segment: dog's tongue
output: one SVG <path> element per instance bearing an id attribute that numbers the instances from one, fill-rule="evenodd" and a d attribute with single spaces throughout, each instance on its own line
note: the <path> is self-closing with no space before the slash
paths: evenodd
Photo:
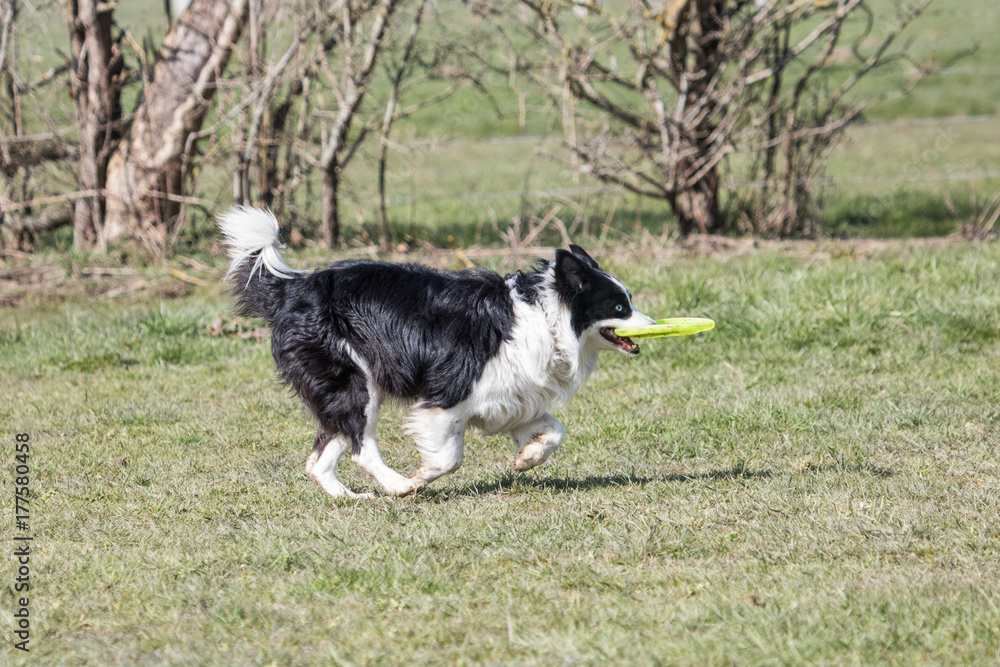
<path id="1" fill-rule="evenodd" d="M 619 336 L 615 334 L 613 329 L 609 327 L 610 328 L 601 329 L 601 334 L 608 340 L 621 349 L 631 354 L 638 354 L 640 349 L 638 344 L 634 343 L 631 339 Z"/>

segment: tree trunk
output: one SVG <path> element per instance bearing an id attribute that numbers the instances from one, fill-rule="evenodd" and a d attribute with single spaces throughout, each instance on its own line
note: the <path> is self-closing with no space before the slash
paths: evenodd
<path id="1" fill-rule="evenodd" d="M 111 38 L 112 10 L 111 5 L 101 5 L 95 0 L 71 0 L 68 7 L 73 63 L 71 75 L 71 86 L 75 109 L 75 119 L 78 130 L 79 158 L 78 187 L 82 190 L 101 191 L 105 186 L 110 155 L 120 137 L 121 110 L 120 103 L 122 54 Z M 103 202 L 99 195 L 76 199 L 74 207 L 74 247 L 78 250 L 89 249 L 96 242 L 100 252 L 106 249 L 102 232 Z"/>
<path id="2" fill-rule="evenodd" d="M 248 9 L 248 0 L 194 0 L 164 40 L 152 75 L 152 83 L 145 92 L 145 100 L 135 117 L 129 141 L 114 154 L 109 165 L 107 215 L 105 234 L 109 241 L 127 237 L 138 238 L 157 253 L 164 251 L 168 237 L 168 224 L 178 211 L 177 197 L 181 192 L 185 153 L 189 137 L 200 129 L 216 89 L 215 81 L 225 68 L 232 49 L 240 36 Z"/>
<path id="3" fill-rule="evenodd" d="M 290 86 L 285 99 L 271 110 L 261 132 L 261 166 L 259 176 L 258 193 L 261 203 L 278 213 L 282 206 L 288 179 L 288 170 L 279 170 L 279 159 L 283 139 L 288 145 L 287 151 L 292 151 L 286 130 L 287 122 L 296 98 L 304 92 L 301 80 L 296 80 Z M 290 155 L 286 152 L 285 159 L 286 165 L 291 161 Z"/>
<path id="4" fill-rule="evenodd" d="M 691 17 L 697 28 L 690 37 L 695 47 L 690 50 L 693 63 L 683 62 L 684 66 L 696 73 L 688 90 L 686 108 L 691 109 L 701 108 L 700 121 L 688 129 L 690 136 L 678 154 L 690 156 L 680 159 L 677 167 L 681 184 L 674 208 L 680 230 L 685 236 L 693 233 L 710 234 L 724 232 L 724 226 L 720 214 L 718 196 L 718 172 L 713 163 L 721 148 L 711 140 L 717 129 L 712 119 L 716 116 L 718 101 L 711 88 L 716 74 L 724 59 L 722 48 L 725 31 L 725 3 L 721 0 L 697 0 L 692 7 L 696 13 Z M 688 180 L 696 174 L 697 180 Z"/>
<path id="5" fill-rule="evenodd" d="M 670 203 L 675 214 L 680 232 L 685 236 L 695 233 L 708 234 L 718 234 L 726 231 L 720 214 L 718 194 L 718 173 L 713 167 L 697 181 L 681 189 Z"/>
<path id="6" fill-rule="evenodd" d="M 381 50 L 389 19 L 400 3 L 400 0 L 377 0 L 368 41 L 365 45 L 358 66 L 354 65 L 351 57 L 346 60 L 346 86 L 339 96 L 338 113 L 329 134 L 328 142 L 321 151 L 320 164 L 323 170 L 323 216 L 321 230 L 322 238 L 328 247 L 332 247 L 339 240 L 340 224 L 337 198 L 341 172 L 351 157 L 343 155 L 351 125 L 373 76 L 377 58 Z M 350 11 L 344 11 L 345 33 L 353 32 L 350 23 L 359 23 L 350 17 Z M 345 47 L 349 52 L 352 47 L 348 42 Z M 325 42 L 324 52 L 329 51 Z M 337 43 L 330 42 L 329 47 Z"/>
<path id="7" fill-rule="evenodd" d="M 323 244 L 332 249 L 339 239 L 340 231 L 338 204 L 340 173 L 339 166 L 334 158 L 333 163 L 323 170 L 322 189 L 322 203 L 323 201 L 321 232 Z"/>

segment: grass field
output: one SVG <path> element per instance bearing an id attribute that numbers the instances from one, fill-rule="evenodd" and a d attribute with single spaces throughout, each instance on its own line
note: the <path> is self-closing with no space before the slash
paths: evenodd
<path id="1" fill-rule="evenodd" d="M 712 241 L 730 249 L 711 257 L 668 238 L 673 226 L 665 206 L 612 192 L 578 195 L 594 183 L 537 154 L 539 147 L 558 151 L 558 113 L 540 98 L 529 97 L 525 126 L 519 126 L 516 96 L 501 85 L 498 116 L 487 100 L 464 93 L 397 126 L 389 189 L 393 233 L 418 251 L 397 257 L 461 269 L 458 255 L 421 246 L 497 246 L 513 218 L 557 213 L 580 242 L 630 284 L 638 307 L 655 316 L 706 315 L 718 321 L 717 330 L 691 338 L 645 342 L 638 360 L 609 354 L 577 397 L 558 413 L 569 433 L 565 446 L 545 466 L 522 475 L 511 472 L 512 446 L 500 438 L 469 437 L 464 467 L 414 498 L 335 503 L 302 470 L 315 432 L 300 405 L 276 379 L 266 333 L 232 316 L 212 216 L 232 198 L 229 164 L 207 169 L 193 194 L 219 206 L 195 213 L 173 261 L 147 267 L 136 253 L 104 258 L 49 252 L 0 259 L 0 432 L 4 440 L 5 527 L 13 525 L 14 433 L 31 434 L 32 651 L 27 657 L 4 643 L 0 664 L 63 665 L 548 664 L 1000 664 L 1000 244 L 965 244 L 955 240 L 767 243 Z M 980 212 L 1000 188 L 1000 13 L 994 0 L 938 0 L 912 32 L 914 56 L 924 65 L 980 44 L 957 68 L 874 110 L 831 156 L 824 222 L 829 234 L 872 237 L 944 235 Z M 368 244 L 376 214 L 371 153 L 362 151 L 346 177 L 343 208 L 349 248 Z M 35 75 L 57 62 L 65 31 L 57 5 L 42 5 L 46 30 L 21 40 Z M 395 468 L 409 473 L 417 458 L 401 429 L 403 415 L 391 412 L 379 429 L 384 454 Z M 160 3 L 122 3 L 116 14 L 140 41 Z M 866 82 L 863 93 L 895 87 L 909 74 L 902 62 Z M 66 91 L 52 87 L 61 100 L 39 102 L 58 128 L 73 118 Z M 5 641 L 17 599 L 8 564 L 0 596 Z M 346 461 L 339 477 L 357 491 L 375 491 L 373 482 Z M 330 257 L 311 246 L 289 259 L 292 266 L 323 265 Z M 507 272 L 517 265 L 480 247 L 477 262 Z M 562 236 L 550 228 L 535 242 L 560 245 Z M 69 229 L 62 229 L 48 245 L 70 247 Z M 48 121 L 36 108 L 29 115 L 44 132 Z M 318 218 L 316 199 L 302 204 Z M 74 187 L 54 179 L 53 192 Z"/>
<path id="2" fill-rule="evenodd" d="M 550 463 L 525 475 L 510 473 L 511 447 L 503 440 L 471 437 L 464 467 L 414 498 L 334 503 L 303 475 L 313 431 L 302 409 L 275 378 L 266 338 L 210 334 L 207 327 L 231 307 L 216 281 L 222 268 L 179 268 L 210 283 L 181 299 L 28 300 L 18 309 L 0 309 L 0 418 L 6 475 L 13 476 L 13 433 L 31 433 L 33 650 L 27 660 L 5 644 L 2 660 L 13 664 L 607 664 L 995 664 L 1000 662 L 1000 296 L 998 244 L 773 245 L 749 254 L 702 257 L 607 247 L 600 257 L 632 286 L 638 308 L 657 315 L 708 315 L 719 322 L 716 331 L 686 339 L 647 341 L 638 359 L 607 355 L 589 384 L 559 413 L 570 434 Z M 380 434 L 389 463 L 406 470 L 416 462 L 396 416 L 384 421 Z M 373 490 L 372 482 L 347 461 L 340 478 L 357 490 Z M 7 573 L 0 599 L 7 626 L 16 598 Z M 171 280 L 163 267 L 143 275 Z"/>

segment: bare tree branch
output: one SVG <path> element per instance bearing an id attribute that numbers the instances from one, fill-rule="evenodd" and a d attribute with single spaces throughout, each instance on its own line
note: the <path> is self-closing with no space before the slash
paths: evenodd
<path id="1" fill-rule="evenodd" d="M 751 168 L 782 172 L 782 187 L 763 194 L 782 200 L 767 204 L 779 212 L 764 225 L 784 234 L 800 229 L 809 196 L 807 175 L 820 168 L 832 142 L 868 106 L 844 102 L 857 81 L 890 60 L 893 41 L 932 0 L 922 0 L 907 10 L 869 56 L 843 75 L 834 76 L 833 61 L 850 18 L 868 11 L 863 0 L 765 2 L 745 0 L 631 0 L 611 12 L 597 5 L 574 4 L 576 20 L 567 4 L 522 0 L 518 4 L 531 12 L 519 39 L 532 39 L 543 49 L 543 57 L 519 57 L 517 67 L 533 78 L 563 110 L 564 140 L 577 169 L 630 191 L 669 201 L 682 233 L 723 231 L 728 223 L 720 207 L 720 172 L 728 167 L 727 157 L 747 145 L 762 147 L 762 156 L 751 160 Z M 511 44 L 519 41 L 504 34 L 502 38 Z"/>

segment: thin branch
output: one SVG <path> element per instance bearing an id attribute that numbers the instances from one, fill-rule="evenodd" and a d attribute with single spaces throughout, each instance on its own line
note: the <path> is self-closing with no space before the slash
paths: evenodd
<path id="1" fill-rule="evenodd" d="M 87 198 L 107 196 L 107 191 L 103 189 L 90 189 L 59 195 L 37 198 L 20 202 L 8 202 L 0 203 L 0 216 L 12 211 L 21 210 L 32 207 Z"/>
<path id="2" fill-rule="evenodd" d="M 38 233 L 48 231 L 72 224 L 73 220 L 73 209 L 71 205 L 66 205 L 49 209 L 37 216 L 3 215 L 0 219 L 0 228 L 15 232 L 25 232 Z"/>
<path id="3" fill-rule="evenodd" d="M 747 77 L 746 85 L 752 85 L 771 76 L 782 69 L 790 62 L 795 59 L 827 33 L 832 30 L 839 31 L 846 16 L 862 4 L 863 0 L 847 0 L 839 5 L 836 13 L 823 22 L 796 44 L 796 46 L 790 49 L 786 55 L 774 65 Z M 928 2 L 932 0 L 924 0 Z"/>

